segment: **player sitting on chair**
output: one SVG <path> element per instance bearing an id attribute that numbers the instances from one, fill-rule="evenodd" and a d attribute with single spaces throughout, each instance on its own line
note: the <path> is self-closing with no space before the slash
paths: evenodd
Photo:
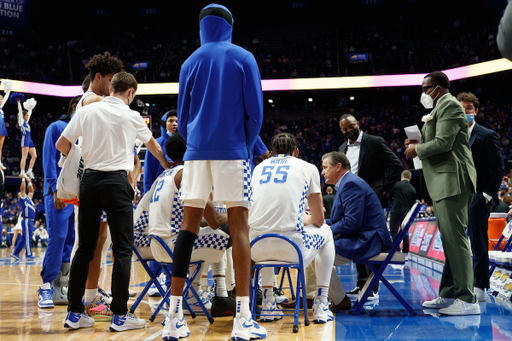
<path id="1" fill-rule="evenodd" d="M 186 142 L 178 132 L 168 138 L 166 145 L 167 156 L 174 161 L 175 166 L 165 170 L 155 181 L 152 188 L 146 195 L 150 195 L 149 212 L 149 234 L 159 236 L 173 252 L 176 240 L 181 227 L 183 216 L 183 204 L 180 194 L 180 190 L 183 174 L 183 159 L 186 149 Z M 217 279 L 220 273 L 225 273 L 225 269 L 219 269 L 218 264 L 230 242 L 229 232 L 226 215 L 217 212 L 212 201 L 208 200 L 204 213 L 204 217 L 210 226 L 201 228 L 193 247 L 191 261 L 203 260 L 212 263 L 213 278 Z M 171 309 L 166 321 L 163 335 L 164 339 L 175 339 L 188 336 L 189 331 L 183 316 L 182 305 L 180 304 L 178 309 Z M 224 281 L 217 281 L 217 295 L 212 302 L 212 311 L 220 309 L 215 305 L 224 306 L 223 310 L 228 310 L 234 313 L 235 303 L 233 298 L 228 297 L 224 277 Z M 172 263 L 173 261 L 160 243 L 151 239 L 151 250 L 155 259 L 160 262 Z"/>
<path id="2" fill-rule="evenodd" d="M 313 308 L 313 319 L 315 323 L 324 323 L 333 319 L 333 315 L 328 308 L 327 298 L 330 278 L 335 256 L 335 252 L 332 232 L 324 222 L 322 198 L 319 171 L 315 166 L 297 158 L 298 154 L 296 139 L 289 133 L 280 133 L 271 140 L 271 152 L 273 156 L 259 164 L 254 170 L 252 183 L 253 187 L 254 203 L 249 213 L 250 238 L 254 239 L 258 236 L 269 233 L 278 233 L 288 237 L 298 245 L 301 250 L 305 268 L 315 259 L 317 280 L 317 290 Z M 265 239 L 255 244 L 251 251 L 253 261 L 282 261 L 293 262 L 297 261 L 296 251 L 291 245 L 284 241 L 276 239 Z M 274 316 L 262 316 L 259 321 L 269 321 L 282 318 L 282 311 L 277 307 L 273 293 L 274 272 L 272 268 L 263 268 L 262 273 L 263 302 L 262 313 Z M 311 215 L 305 215 L 306 199 L 310 209 Z"/>

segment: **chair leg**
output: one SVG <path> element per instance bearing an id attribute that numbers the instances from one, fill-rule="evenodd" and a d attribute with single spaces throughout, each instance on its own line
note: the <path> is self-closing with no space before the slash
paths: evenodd
<path id="1" fill-rule="evenodd" d="M 381 275 L 385 268 L 385 266 L 381 267 L 381 269 L 376 274 L 375 270 L 372 266 L 368 264 L 368 266 L 373 273 L 373 277 L 371 279 L 370 283 L 363 294 L 363 295 L 360 300 L 359 299 L 353 308 L 354 310 L 353 314 L 355 315 L 359 315 L 364 305 L 364 304 L 367 300 L 370 293 L 376 285 L 379 277 L 379 273 Z"/>
<path id="2" fill-rule="evenodd" d="M 305 326 L 309 326 L 310 324 L 308 313 L 307 297 L 306 290 L 305 274 L 303 266 L 301 266 L 298 270 L 300 273 L 301 282 L 302 296 L 303 301 L 304 317 Z M 297 291 L 297 296 L 300 297 L 300 292 L 298 288 Z"/>
<path id="3" fill-rule="evenodd" d="M 417 314 L 413 309 L 404 299 L 389 282 L 386 278 L 382 277 L 380 279 L 384 285 L 388 288 L 404 307 L 409 311 L 410 315 L 414 316 L 418 315 Z"/>
<path id="4" fill-rule="evenodd" d="M 255 322 L 256 320 L 256 308 L 257 292 L 260 269 L 259 267 L 255 267 L 254 277 L 255 278 L 249 282 L 252 283 L 250 290 L 252 296 L 251 297 L 251 312 L 252 318 Z"/>
<path id="5" fill-rule="evenodd" d="M 291 293 L 291 299 L 294 300 L 296 299 L 296 295 L 295 295 L 293 286 L 290 272 L 290 268 L 288 267 L 285 268 L 288 278 L 289 286 Z M 283 272 L 283 276 L 284 278 L 284 274 Z M 298 296 L 298 293 L 297 294 Z"/>

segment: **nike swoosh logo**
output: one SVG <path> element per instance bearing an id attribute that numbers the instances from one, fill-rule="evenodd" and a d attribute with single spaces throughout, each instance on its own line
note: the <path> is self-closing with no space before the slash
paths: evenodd
<path id="1" fill-rule="evenodd" d="M 175 326 L 176 326 L 176 330 L 177 329 L 184 327 L 184 324 L 180 324 L 178 321 Z"/>
<path id="2" fill-rule="evenodd" d="M 245 321 L 242 326 L 245 328 L 250 328 L 254 326 L 253 324 L 247 324 Z"/>

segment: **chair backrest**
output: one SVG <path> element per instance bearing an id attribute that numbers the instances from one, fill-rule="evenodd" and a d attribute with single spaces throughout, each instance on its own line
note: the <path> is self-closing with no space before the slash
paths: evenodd
<path id="1" fill-rule="evenodd" d="M 398 234 L 393 242 L 393 246 L 389 252 L 390 254 L 394 254 L 399 247 L 401 242 L 402 242 L 408 232 L 409 229 L 412 224 L 417 216 L 421 208 L 421 204 L 418 202 L 416 202 L 409 211 L 402 222 L 401 226 L 401 230 L 399 234 Z"/>
<path id="2" fill-rule="evenodd" d="M 258 242 L 264 239 L 271 238 L 275 238 L 283 240 L 289 243 L 297 252 L 299 260 L 299 264 L 303 264 L 303 258 L 302 253 L 300 249 L 296 243 L 289 238 L 280 234 L 276 233 L 269 233 L 256 237 L 256 238 L 252 240 L 250 244 L 251 248 Z"/>

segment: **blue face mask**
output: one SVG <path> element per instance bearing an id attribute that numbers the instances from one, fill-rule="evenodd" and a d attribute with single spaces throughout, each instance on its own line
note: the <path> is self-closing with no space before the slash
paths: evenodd
<path id="1" fill-rule="evenodd" d="M 474 114 L 466 114 L 467 119 L 468 123 L 469 124 L 474 121 Z"/>
<path id="2" fill-rule="evenodd" d="M 167 130 L 166 133 L 169 137 L 173 135 L 170 131 Z"/>

